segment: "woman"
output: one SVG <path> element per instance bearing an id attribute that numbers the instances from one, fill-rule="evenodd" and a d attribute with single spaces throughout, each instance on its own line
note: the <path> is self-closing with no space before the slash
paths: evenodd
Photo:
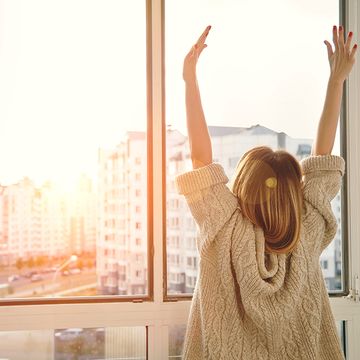
<path id="1" fill-rule="evenodd" d="M 317 130 L 317 136 L 312 148 L 311 156 L 298 162 L 292 155 L 283 150 L 273 150 L 265 146 L 257 147 L 246 152 L 239 162 L 230 185 L 226 185 L 228 179 L 220 163 L 213 163 L 211 143 L 203 112 L 196 75 L 196 64 L 201 53 L 206 47 L 205 41 L 211 27 L 209 25 L 184 59 L 183 73 L 186 89 L 187 122 L 193 170 L 178 175 L 175 180 L 177 191 L 184 195 L 193 216 L 199 228 L 198 247 L 200 257 L 199 272 L 193 296 L 183 350 L 183 359 L 242 359 L 246 360 L 277 359 L 344 359 L 320 264 L 319 257 L 335 236 L 337 225 L 330 203 L 339 190 L 346 163 L 342 157 L 331 155 L 339 116 L 343 85 L 355 61 L 356 43 L 350 51 L 351 31 L 345 42 L 343 28 L 334 26 L 333 31 L 334 53 L 330 43 L 325 40 L 331 70 L 323 112 Z"/>

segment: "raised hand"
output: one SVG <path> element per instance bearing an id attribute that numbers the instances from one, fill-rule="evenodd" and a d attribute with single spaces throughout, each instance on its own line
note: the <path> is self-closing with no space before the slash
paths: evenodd
<path id="1" fill-rule="evenodd" d="M 344 42 L 344 30 L 342 26 L 339 26 L 339 32 L 337 31 L 337 27 L 333 25 L 333 40 L 335 47 L 335 51 L 332 50 L 332 45 L 326 40 L 324 41 L 327 47 L 329 63 L 330 65 L 331 73 L 330 77 L 335 80 L 341 82 L 345 81 L 349 74 L 355 61 L 355 56 L 357 48 L 357 44 L 354 45 L 350 52 L 350 45 L 353 33 L 349 32 L 346 42 Z"/>
<path id="2" fill-rule="evenodd" d="M 196 76 L 196 65 L 199 57 L 201 53 L 207 46 L 205 43 L 206 38 L 211 28 L 211 26 L 207 26 L 206 28 L 195 44 L 192 46 L 189 52 L 186 56 L 184 60 L 183 71 L 183 78 L 185 81 L 194 79 Z"/>

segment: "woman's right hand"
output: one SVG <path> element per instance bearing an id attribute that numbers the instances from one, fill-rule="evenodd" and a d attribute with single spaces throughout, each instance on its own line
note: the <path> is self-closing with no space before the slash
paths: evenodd
<path id="1" fill-rule="evenodd" d="M 324 41 L 327 47 L 328 55 L 329 62 L 331 71 L 330 77 L 335 80 L 341 82 L 345 81 L 349 74 L 355 61 L 355 56 L 357 48 L 357 44 L 354 45 L 350 52 L 350 45 L 353 33 L 349 32 L 346 42 L 344 42 L 344 28 L 341 26 L 339 26 L 339 35 L 335 25 L 333 28 L 333 40 L 335 47 L 335 52 L 333 52 L 331 44 L 326 40 Z"/>
<path id="2" fill-rule="evenodd" d="M 186 56 L 184 60 L 183 71 L 183 78 L 185 81 L 190 80 L 192 80 L 196 78 L 196 67 L 198 59 L 201 53 L 207 46 L 205 43 L 207 36 L 208 35 L 211 28 L 210 24 L 206 28 L 195 44 L 192 47 L 189 52 Z"/>

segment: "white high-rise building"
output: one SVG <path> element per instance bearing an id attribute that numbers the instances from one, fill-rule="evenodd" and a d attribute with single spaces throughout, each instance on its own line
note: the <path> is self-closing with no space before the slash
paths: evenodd
<path id="1" fill-rule="evenodd" d="M 138 295 L 147 293 L 147 169 L 146 132 L 128 132 L 125 138 L 112 150 L 99 149 L 98 194 L 98 219 L 97 242 L 97 270 L 98 292 L 102 294 Z"/>
<path id="2" fill-rule="evenodd" d="M 69 244 L 69 232 L 68 211 L 66 201 L 64 197 L 53 183 L 48 181 L 40 188 L 35 190 L 33 202 L 34 210 L 32 219 L 34 226 L 39 231 L 40 237 L 40 241 L 39 248 L 34 252 L 38 255 L 40 255 L 52 257 L 61 255 L 62 256 L 68 254 Z"/>
<path id="3" fill-rule="evenodd" d="M 25 177 L 17 183 L 2 187 L 2 194 L 0 197 L 1 202 L 2 244 L 0 251 L 3 263 L 10 264 L 14 264 L 18 258 L 25 260 L 38 256 L 53 256 L 63 255 L 66 251 L 68 246 L 67 235 L 66 220 L 65 216 L 66 212 L 64 200 L 54 187 L 52 183 L 48 182 L 40 188 L 36 188 L 34 184 L 30 179 Z"/>
<path id="4" fill-rule="evenodd" d="M 8 265 L 15 263 L 17 259 L 27 260 L 38 256 L 57 257 L 75 253 L 80 254 L 84 252 L 95 253 L 96 233 L 96 194 L 92 189 L 92 184 L 89 178 L 83 174 L 74 193 L 65 195 L 49 180 L 40 187 L 36 187 L 30 179 L 25 177 L 18 183 L 0 187 L 0 263 Z"/>
<path id="5" fill-rule="evenodd" d="M 85 252 L 89 254 L 95 254 L 96 248 L 96 234 L 97 214 L 96 210 L 97 206 L 97 194 L 93 187 L 92 181 L 86 174 L 81 174 L 74 191 L 68 194 L 67 201 L 68 214 L 67 214 L 69 230 L 69 249 L 72 254 L 81 254 Z"/>
<path id="6" fill-rule="evenodd" d="M 4 186 L 0 185 L 0 265 L 8 265 L 8 260 L 7 256 L 8 250 L 8 240 L 7 217 L 7 207 L 6 203 L 7 201 L 7 197 L 5 193 L 5 189 L 6 189 Z"/>

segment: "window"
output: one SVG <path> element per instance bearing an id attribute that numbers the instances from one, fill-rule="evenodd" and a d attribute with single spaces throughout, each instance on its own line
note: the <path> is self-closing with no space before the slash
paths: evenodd
<path id="1" fill-rule="evenodd" d="M 185 95 L 182 73 L 183 60 L 192 45 L 208 24 L 213 24 L 206 42 L 208 46 L 202 53 L 197 72 L 202 101 L 212 142 L 213 160 L 222 164 L 227 175 L 231 179 L 240 158 L 250 148 L 260 145 L 267 145 L 274 149 L 286 149 L 299 160 L 310 155 L 312 145 L 323 106 L 329 72 L 327 53 L 322 51 L 323 37 L 332 37 L 332 25 L 326 25 L 314 16 L 304 31 L 300 31 L 307 17 L 305 13 L 315 10 L 304 3 L 302 13 L 296 13 L 298 6 L 296 1 L 289 2 L 281 12 L 288 10 L 291 16 L 273 19 L 274 9 L 278 6 L 268 2 L 261 2 L 263 10 L 260 23 L 253 24 L 253 19 L 243 15 L 257 10 L 255 5 L 240 1 L 211 2 L 204 0 L 194 3 L 189 0 L 180 2 L 167 1 L 166 12 L 166 82 L 167 95 L 166 118 L 169 122 L 167 133 L 167 168 L 177 168 L 177 173 L 167 173 L 168 183 L 178 174 L 192 169 L 192 163 L 185 160 L 191 156 L 187 135 L 185 105 L 178 107 L 178 103 L 185 104 Z M 346 194 L 341 190 L 332 202 L 333 211 L 339 220 L 339 229 L 326 254 L 336 266 L 322 269 L 330 284 L 329 292 L 334 294 L 345 292 L 345 278 L 341 269 L 345 266 L 343 249 L 347 240 L 343 231 L 346 219 L 342 213 L 342 203 L 346 205 Z M 179 197 L 178 221 L 186 227 L 178 227 L 171 221 L 167 228 L 171 234 L 196 233 L 197 229 L 184 198 Z M 275 44 L 264 37 L 264 29 L 277 39 L 278 33 L 290 48 L 301 43 L 301 57 L 283 45 L 274 52 Z M 339 16 L 339 2 L 325 3 L 328 10 L 326 23 L 336 23 Z M 344 156 L 346 145 L 338 127 L 333 153 Z M 244 47 L 235 42 L 231 48 L 229 40 L 237 34 L 245 34 L 244 45 L 253 56 L 244 56 Z M 177 189 L 167 188 L 167 197 L 173 198 Z M 170 204 L 167 209 L 169 216 L 175 216 Z M 305 97 L 306 107 L 298 102 Z M 230 52 L 231 56 L 224 58 L 223 54 Z M 267 54 L 265 67 L 264 58 L 261 54 Z M 304 37 L 308 36 L 309 41 L 303 42 Z M 309 59 L 307 53 L 314 54 Z M 259 41 L 253 41 L 254 35 Z M 189 24 L 185 29 L 183 23 Z M 185 248 L 178 252 L 189 250 Z"/>
<path id="2" fill-rule="evenodd" d="M 1 299 L 9 301 L 14 298 L 30 299 L 73 298 L 77 296 L 100 296 L 121 295 L 136 296 L 149 294 L 145 277 L 142 283 L 129 277 L 119 285 L 119 261 L 130 266 L 131 256 L 120 257 L 121 250 L 127 248 L 137 254 L 133 246 L 137 241 L 130 225 L 136 219 L 136 230 L 147 237 L 147 207 L 144 199 L 144 211 L 140 214 L 140 206 L 134 205 L 135 198 L 142 195 L 140 189 L 135 188 L 133 179 L 140 180 L 141 173 L 147 174 L 147 141 L 146 2 L 138 0 L 127 4 L 111 1 L 106 3 L 77 0 L 71 3 L 45 4 L 38 0 L 2 6 L 2 13 L 7 20 L 2 21 L 0 87 L 1 101 L 8 105 L 0 107 L 0 116 L 3 125 L 0 135 L 0 231 L 3 235 L 0 240 L 0 283 L 9 278 Z M 124 49 L 131 49 L 131 56 L 124 56 Z M 143 195 L 147 198 L 147 188 L 143 187 Z M 118 120 L 132 118 L 131 122 Z M 146 271 L 147 260 L 142 269 Z M 27 13 L 23 20 L 20 15 Z"/>
<path id="3" fill-rule="evenodd" d="M 25 331 L 12 331 L 0 332 L 0 346 L 2 350 L 2 356 L 10 359 L 21 359 L 26 352 L 28 358 L 33 359 L 62 359 L 74 357 L 92 359 L 125 359 L 129 357 L 146 360 L 146 329 L 142 327 L 128 327 L 106 328 L 100 327 L 98 328 L 73 328 L 49 330 Z"/>
<path id="4" fill-rule="evenodd" d="M 187 257 L 187 265 L 190 266 L 192 265 L 191 258 L 192 257 Z"/>
<path id="5" fill-rule="evenodd" d="M 199 65 L 199 80 L 203 102 L 216 151 L 213 160 L 223 165 L 230 175 L 239 155 L 255 143 L 268 141 L 274 147 L 285 143 L 299 157 L 308 155 L 311 141 L 305 133 L 313 133 L 320 115 L 328 71 L 324 39 L 331 39 L 325 26 L 339 23 L 346 24 L 346 29 L 357 30 L 360 11 L 355 1 L 256 2 L 220 0 L 209 1 L 137 0 L 131 2 L 74 0 L 55 3 L 32 0 L 28 2 L 1 2 L 0 115 L 2 125 L 0 136 L 0 217 L 0 267 L 0 354 L 7 359 L 25 353 L 31 357 L 52 359 L 72 356 L 106 358 L 179 358 L 200 262 L 196 246 L 196 228 L 181 197 L 175 194 L 173 176 L 191 167 L 186 131 L 186 122 L 181 75 L 183 58 L 199 32 L 209 23 L 213 25 L 213 32 Z M 346 201 L 346 193 L 353 199 L 359 199 L 359 140 L 358 87 L 360 70 L 350 75 L 341 115 L 342 129 L 334 147 L 347 157 L 347 181 L 334 205 L 340 222 L 337 240 L 327 257 L 326 282 L 332 295 L 331 302 L 348 358 L 358 358 L 360 344 L 353 340 L 359 332 L 359 311 L 353 302 L 343 298 L 354 285 L 356 273 L 360 275 L 357 215 L 360 209 L 358 201 Z M 221 56 L 229 51 L 229 39 L 234 38 L 232 44 L 235 52 L 238 37 L 254 56 Z M 72 185 L 71 178 L 79 176 L 76 202 L 63 195 Z M 268 39 L 278 39 L 286 31 L 291 40 L 284 46 Z M 61 181 L 63 190 L 54 192 L 55 181 L 40 187 L 47 178 Z M 281 72 L 266 70 L 276 60 L 283 61 Z M 63 237 L 66 233 L 71 252 L 62 255 Z M 12 238 L 26 236 L 26 243 L 13 243 L 10 253 L 8 245 Z M 45 243 L 37 240 L 51 237 L 54 241 L 47 241 L 45 254 L 39 253 Z M 244 132 L 243 145 L 239 147 L 237 128 Z M 143 190 L 140 203 L 134 201 L 137 188 Z M 15 278 L 22 274 L 46 279 L 30 282 L 31 277 Z M 20 294 L 17 290 L 23 281 L 30 285 Z M 251 36 L 240 36 L 239 23 Z M 299 52 L 312 54 L 299 63 Z M 50 273 L 31 274 L 39 268 Z M 49 287 L 48 280 L 57 272 L 55 280 Z M 293 80 L 299 73 L 300 79 L 295 87 Z M 267 60 L 259 65 L 255 59 L 263 59 Z M 292 133 L 288 128 L 291 124 L 296 128 Z M 141 213 L 137 213 L 136 206 L 142 206 Z M 44 295 L 43 284 L 50 294 Z M 69 341 L 58 341 L 68 335 Z M 141 229 L 136 229 L 136 222 L 141 223 Z M 235 85 L 236 92 L 227 91 Z M 72 221 L 60 221 L 69 216 Z M 42 216 L 48 212 L 55 216 Z"/>

